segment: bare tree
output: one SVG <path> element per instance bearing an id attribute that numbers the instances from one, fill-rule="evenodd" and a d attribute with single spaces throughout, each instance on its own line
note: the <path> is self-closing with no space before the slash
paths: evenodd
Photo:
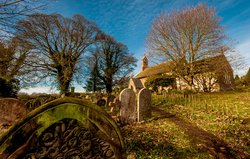
<path id="1" fill-rule="evenodd" d="M 45 7 L 45 6 L 49 3 L 47 2 L 52 0 L 1 0 L 0 5 L 0 29 L 1 37 L 8 36 L 13 33 L 15 26 L 15 22 L 20 19 L 25 17 Z"/>
<path id="2" fill-rule="evenodd" d="M 225 37 L 223 33 L 223 28 L 219 25 L 220 19 L 216 15 L 215 10 L 204 5 L 198 5 L 198 6 L 190 8 L 180 11 L 173 12 L 169 14 L 165 13 L 161 14 L 153 23 L 151 31 L 149 36 L 147 39 L 147 46 L 149 51 L 153 56 L 158 57 L 164 58 L 164 60 L 171 61 L 173 68 L 173 73 L 178 77 L 182 79 L 193 89 L 194 83 L 194 78 L 195 74 L 199 68 L 195 68 L 195 62 L 208 57 L 216 56 L 222 53 L 221 49 L 229 48 L 225 44 Z"/>
<path id="3" fill-rule="evenodd" d="M 94 51 L 95 54 L 99 56 L 98 61 L 98 70 L 99 68 L 98 75 L 100 79 L 101 79 L 105 86 L 106 91 L 107 93 L 111 93 L 112 91 L 112 87 L 124 80 L 133 70 L 136 65 L 136 61 L 138 61 L 130 54 L 129 53 L 127 48 L 124 44 L 117 42 L 116 42 L 114 38 L 108 35 L 101 33 L 96 38 L 97 42 L 96 43 L 96 47 Z"/>
<path id="4" fill-rule="evenodd" d="M 81 58 L 86 51 L 89 46 L 95 42 L 94 38 L 98 30 L 98 29 L 94 23 L 90 21 L 79 15 L 76 15 L 71 18 L 64 18 L 63 16 L 56 14 L 51 15 L 39 14 L 33 14 L 26 19 L 18 22 L 18 30 L 16 34 L 21 43 L 32 48 L 31 53 L 36 57 L 37 61 L 33 64 L 33 68 L 34 68 L 39 72 L 35 75 L 40 78 L 55 77 L 59 89 L 62 93 L 67 92 L 75 74 L 79 73 Z"/>

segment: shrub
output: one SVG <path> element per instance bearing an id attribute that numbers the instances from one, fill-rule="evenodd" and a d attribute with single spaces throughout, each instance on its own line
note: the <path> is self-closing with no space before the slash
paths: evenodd
<path id="1" fill-rule="evenodd" d="M 13 78 L 9 79 L 7 79 L 0 77 L 0 97 L 12 97 L 16 98 L 17 96 L 17 94 L 20 89 L 19 84 L 19 80 Z"/>
<path id="2" fill-rule="evenodd" d="M 167 76 L 161 75 L 157 75 L 159 76 L 153 76 L 147 79 L 145 83 L 145 85 L 147 88 L 151 88 L 153 91 L 158 92 L 158 87 L 161 87 L 159 86 L 164 87 L 173 86 L 175 82 L 175 78 L 174 78 Z"/>

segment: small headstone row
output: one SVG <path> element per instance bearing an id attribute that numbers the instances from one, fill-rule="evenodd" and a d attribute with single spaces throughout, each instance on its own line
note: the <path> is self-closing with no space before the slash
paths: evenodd
<path id="1" fill-rule="evenodd" d="M 83 98 L 92 102 L 93 103 L 99 105 L 97 106 L 105 107 L 109 105 L 109 103 L 113 101 L 115 97 L 116 96 L 110 95 L 106 96 L 103 94 L 96 94 L 90 95 L 91 94 L 83 96 Z"/>
<path id="2" fill-rule="evenodd" d="M 120 94 L 118 99 L 114 95 L 110 95 L 106 96 L 102 94 L 90 95 L 90 94 L 83 97 L 86 99 L 91 101 L 99 106 L 109 108 L 110 110 L 110 115 L 114 117 L 120 116 L 120 121 L 124 124 L 129 124 L 135 122 L 140 122 L 145 120 L 151 117 L 151 93 L 149 89 L 145 88 L 140 88 L 143 87 L 139 82 L 133 79 L 134 80 L 130 80 L 130 83 L 129 88 L 124 89 Z"/>

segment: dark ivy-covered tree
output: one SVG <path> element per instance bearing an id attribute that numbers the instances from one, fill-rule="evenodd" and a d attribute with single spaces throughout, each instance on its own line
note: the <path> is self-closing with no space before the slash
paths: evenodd
<path id="1" fill-rule="evenodd" d="M 250 68 L 249 68 L 247 73 L 246 74 L 243 78 L 243 84 L 247 86 L 250 86 Z"/>
<path id="2" fill-rule="evenodd" d="M 29 65 L 28 59 L 29 55 L 29 49 L 21 48 L 14 38 L 8 41 L 1 41 L 0 44 L 0 81 L 1 79 L 0 88 L 0 97 L 16 97 L 16 95 L 20 88 L 20 82 L 18 81 L 21 81 L 22 87 L 25 83 L 27 78 L 26 77 L 30 72 L 28 65 Z"/>
<path id="3" fill-rule="evenodd" d="M 111 93 L 112 91 L 113 86 L 117 85 L 118 84 L 122 81 L 128 76 L 130 75 L 136 65 L 137 60 L 133 55 L 129 53 L 128 48 L 123 44 L 119 42 L 118 42 L 112 37 L 103 33 L 99 33 L 96 37 L 96 42 L 94 52 L 92 53 L 98 56 L 98 76 L 102 83 L 107 93 Z"/>
<path id="4" fill-rule="evenodd" d="M 47 79 L 53 77 L 57 84 L 59 90 L 62 93 L 68 92 L 71 84 L 76 74 L 80 72 L 81 66 L 81 60 L 82 56 L 86 51 L 89 46 L 95 42 L 95 37 L 98 30 L 97 26 L 92 22 L 80 15 L 76 15 L 71 18 L 66 18 L 58 14 L 47 15 L 45 14 L 33 14 L 26 19 L 18 22 L 18 30 L 16 33 L 21 43 L 32 48 L 31 52 L 36 59 L 32 66 L 34 68 L 39 72 L 34 77 L 42 79 Z"/>
<path id="5" fill-rule="evenodd" d="M 234 79 L 235 85 L 237 86 L 241 86 L 242 84 L 241 77 L 240 79 L 239 75 L 236 75 Z"/>
<path id="6" fill-rule="evenodd" d="M 158 92 L 158 88 L 161 87 L 166 87 L 170 86 L 174 87 L 175 82 L 175 78 L 173 78 L 168 76 L 162 75 L 154 75 L 156 76 L 149 77 L 146 81 L 144 85 L 146 86 L 144 87 L 151 88 L 154 92 Z"/>
<path id="7" fill-rule="evenodd" d="M 11 97 L 16 98 L 17 96 L 17 94 L 20 89 L 19 85 L 19 81 L 18 80 L 13 78 L 9 79 L 4 78 L 0 77 L 0 98 L 3 97 L 3 98 L 7 97 Z"/>
<path id="8" fill-rule="evenodd" d="M 25 64 L 29 55 L 29 49 L 21 48 L 18 43 L 13 39 L 9 41 L 1 41 L 0 44 L 0 77 L 8 79 L 15 78 L 19 77 L 28 73 L 29 70 Z"/>

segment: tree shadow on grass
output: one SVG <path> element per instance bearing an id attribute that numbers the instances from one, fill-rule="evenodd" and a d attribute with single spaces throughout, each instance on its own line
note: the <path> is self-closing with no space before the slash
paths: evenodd
<path id="1" fill-rule="evenodd" d="M 133 151 L 136 155 L 134 156 L 137 158 L 173 158 L 177 159 L 194 158 L 208 158 L 202 156 L 208 156 L 204 153 L 206 152 L 196 151 L 195 149 L 189 148 L 185 148 L 177 147 L 177 146 L 170 143 L 163 142 L 159 143 L 156 146 L 154 143 L 150 142 L 145 142 L 141 140 L 136 140 L 129 142 L 127 140 L 126 144 L 127 146 L 126 147 L 128 154 L 133 153 Z"/>
<path id="2" fill-rule="evenodd" d="M 193 124 L 165 111 L 159 108 L 154 107 L 152 111 L 158 113 L 161 117 L 159 118 L 163 118 L 165 117 L 167 118 L 174 123 L 179 127 L 184 130 L 184 131 L 193 141 L 195 143 L 201 147 L 199 148 L 201 148 L 216 158 L 221 159 L 235 159 L 242 158 L 246 158 L 250 157 L 248 156 L 242 152 L 235 150 L 229 146 L 226 142 L 214 135 L 198 127 L 193 125 Z"/>
<path id="3" fill-rule="evenodd" d="M 139 158 L 152 158 L 156 159 L 159 158 L 163 159 L 168 158 L 175 158 L 179 159 L 192 158 L 211 158 L 212 156 L 208 154 L 208 153 L 201 149 L 197 149 L 193 144 L 188 141 L 190 141 L 187 135 L 183 135 L 178 127 L 173 127 L 174 125 L 164 119 L 153 122 L 148 122 L 140 124 L 136 124 L 128 125 L 122 127 L 122 131 L 125 141 L 127 155 L 128 155 L 130 159 Z M 167 127 L 170 126 L 170 129 Z"/>

